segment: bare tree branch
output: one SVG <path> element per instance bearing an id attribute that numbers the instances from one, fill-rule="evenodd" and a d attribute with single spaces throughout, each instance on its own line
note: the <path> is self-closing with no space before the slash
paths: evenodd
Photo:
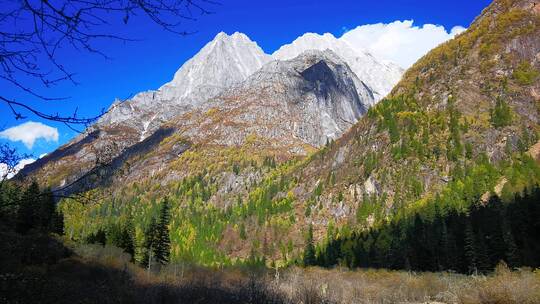
<path id="1" fill-rule="evenodd" d="M 76 108 L 71 115 L 42 111 L 35 106 L 36 102 L 65 102 L 69 97 L 52 97 L 40 92 L 66 80 L 77 86 L 75 75 L 63 61 L 59 53 L 59 49 L 72 49 L 97 55 L 108 58 L 96 45 L 99 40 L 111 40 L 121 42 L 130 42 L 136 40 L 116 34 L 110 25 L 121 20 L 125 25 L 135 16 L 145 16 L 165 30 L 182 36 L 195 33 L 186 29 L 186 22 L 196 21 L 198 17 L 214 13 L 209 8 L 220 4 L 209 0 L 16 0 L 0 0 L 0 81 L 12 86 L 15 93 L 11 96 L 5 92 L 0 92 L 0 103 L 7 107 L 15 119 L 24 119 L 29 114 L 48 120 L 62 123 L 74 131 L 82 133 L 76 126 L 88 127 L 107 112 L 103 109 L 93 117 L 79 117 Z M 71 196 L 64 196 L 63 191 L 91 175 L 99 177 L 99 172 L 111 163 L 114 155 L 118 153 L 115 149 L 106 147 L 101 151 L 95 151 L 96 163 L 91 170 L 79 178 L 53 191 L 57 198 L 76 198 Z M 8 177 L 15 173 L 21 160 L 30 156 L 17 154 L 17 150 L 6 144 L 0 146 L 0 164 L 6 165 L 6 171 L 0 177 L 0 188 Z M 28 97 L 14 98 L 19 93 Z"/>
<path id="2" fill-rule="evenodd" d="M 135 40 L 114 33 L 109 25 L 120 20 L 127 25 L 132 16 L 145 16 L 165 30 L 180 35 L 188 35 L 194 32 L 185 29 L 185 21 L 196 21 L 198 16 L 212 14 L 208 7 L 217 6 L 217 2 L 206 0 L 24 0 L 18 1 L 0 0 L 0 80 L 27 94 L 31 98 L 43 101 L 65 100 L 70 97 L 51 97 L 39 92 L 39 88 L 29 84 L 33 79 L 37 79 L 45 89 L 62 81 L 68 81 L 77 85 L 74 75 L 58 56 L 58 49 L 69 48 L 102 56 L 108 58 L 106 54 L 95 46 L 97 41 L 105 39 L 126 42 Z M 11 111 L 15 119 L 21 119 L 26 117 L 22 112 L 28 112 L 41 118 L 64 123 L 73 126 L 79 124 L 87 126 L 103 115 L 103 111 L 94 117 L 84 118 L 77 117 L 76 112 L 68 116 L 41 112 L 31 105 L 36 100 L 28 99 L 23 102 L 0 92 L 0 103 L 4 103 Z"/>
<path id="3" fill-rule="evenodd" d="M 30 155 L 26 154 L 20 155 L 22 154 L 17 153 L 17 150 L 6 143 L 0 145 L 0 190 L 2 187 L 4 182 L 7 180 L 13 175 L 17 173 L 17 167 L 21 160 L 31 157 Z"/>

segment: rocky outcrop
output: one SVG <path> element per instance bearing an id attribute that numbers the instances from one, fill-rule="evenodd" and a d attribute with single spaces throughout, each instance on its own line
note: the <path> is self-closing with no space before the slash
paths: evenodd
<path id="1" fill-rule="evenodd" d="M 172 128 L 176 131 L 162 139 L 175 135 L 173 140 L 189 141 L 201 148 L 208 144 L 229 147 L 239 146 L 254 140 L 260 142 L 260 150 L 268 149 L 287 158 L 304 155 L 313 150 L 342 135 L 376 102 L 379 93 L 372 89 L 377 86 L 372 80 L 372 75 L 377 75 L 379 83 L 384 79 L 381 75 L 389 73 L 385 85 L 389 85 L 395 77 L 388 69 L 377 70 L 383 66 L 365 53 L 361 60 L 339 49 L 346 59 L 316 43 L 311 46 L 316 50 L 304 51 L 293 58 L 278 60 L 267 54 L 244 34 L 238 33 L 230 35 L 220 33 L 177 71 L 172 81 L 153 91 L 143 92 L 126 101 L 116 101 L 109 110 L 95 125 L 63 147 L 24 170 L 19 176 L 40 176 L 52 186 L 66 185 L 90 172 L 100 161 L 104 152 L 116 165 L 130 161 L 131 170 L 127 176 L 132 180 L 168 166 L 171 159 L 158 159 L 145 166 L 138 164 L 135 158 L 154 151 L 145 147 L 154 147 L 159 144 L 152 141 L 152 145 L 145 139 L 154 138 L 158 130 Z M 114 172 L 107 169 L 107 183 L 88 182 L 84 188 L 111 184 Z M 356 69 L 357 74 L 350 68 L 359 64 L 367 69 Z M 166 151 L 159 151 L 162 156 Z"/>
<path id="2" fill-rule="evenodd" d="M 272 58 L 280 60 L 286 60 L 294 58 L 306 51 L 311 50 L 320 50 L 318 51 L 330 50 L 339 56 L 364 83 L 374 95 L 373 104 L 387 95 L 393 87 L 400 79 L 403 73 L 403 69 L 393 63 L 385 62 L 375 57 L 365 50 L 359 50 L 352 47 L 346 42 L 333 36 L 332 34 L 328 33 L 321 35 L 313 33 L 307 33 L 288 44 L 283 46 L 272 54 Z M 359 91 L 359 96 L 363 93 Z"/>
<path id="3" fill-rule="evenodd" d="M 366 112 L 368 107 L 373 101 L 373 94 L 337 55 L 328 51 L 308 51 L 291 60 L 270 62 L 242 83 L 227 90 L 207 102 L 196 115 L 180 116 L 176 123 L 184 125 L 184 135 L 194 140 L 200 138 L 221 145 L 238 145 L 243 143 L 250 135 L 269 140 L 278 145 L 295 148 L 289 152 L 296 154 L 305 154 L 302 145 L 319 147 L 338 137 L 347 130 Z M 212 117 L 204 118 L 205 113 Z"/>
<path id="4" fill-rule="evenodd" d="M 131 99 L 123 102 L 118 100 L 111 106 L 108 113 L 102 117 L 95 127 L 110 127 L 116 125 L 120 125 L 138 130 L 141 140 L 150 135 L 162 124 L 173 117 L 186 112 L 200 105 L 223 90 L 241 82 L 260 68 L 267 62 L 271 60 L 256 43 L 250 40 L 245 34 L 237 33 L 230 35 L 221 32 L 210 42 L 201 49 L 194 57 L 189 60 L 176 72 L 172 81 L 164 85 L 155 91 L 142 92 L 136 95 Z"/>

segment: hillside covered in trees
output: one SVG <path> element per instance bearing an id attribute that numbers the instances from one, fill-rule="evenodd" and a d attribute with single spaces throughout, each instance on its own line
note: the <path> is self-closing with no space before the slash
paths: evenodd
<path id="1" fill-rule="evenodd" d="M 526 266 L 538 269 L 540 258 L 539 222 L 540 214 L 540 190 L 538 186 L 517 195 L 509 202 L 502 202 L 498 196 L 493 196 L 486 202 L 479 202 L 472 204 L 464 210 L 457 210 L 447 206 L 441 206 L 440 201 L 435 201 L 425 208 L 412 216 L 396 217 L 390 221 L 372 229 L 333 239 L 318 248 L 316 258 L 307 264 L 327 267 L 341 265 L 350 267 L 400 269 L 423 271 L 455 271 L 463 273 L 486 273 L 494 270 L 498 263 L 504 260 L 509 267 L 514 268 Z"/>
<path id="2" fill-rule="evenodd" d="M 64 216 L 65 234 L 71 241 L 123 245 L 138 263 L 146 266 L 153 238 L 152 227 L 158 225 L 163 202 L 169 205 L 170 262 L 216 266 L 256 261 L 283 266 L 302 262 L 307 238 L 311 226 L 314 244 L 320 245 L 361 235 L 390 223 L 410 223 L 399 228 L 402 234 L 419 213 L 423 223 L 429 223 L 434 217 L 433 206 L 438 206 L 438 212 L 455 212 L 459 218 L 479 202 L 487 202 L 492 192 L 507 204 L 526 189 L 533 189 L 540 181 L 538 166 L 539 112 L 537 92 L 540 84 L 536 55 L 540 49 L 540 18 L 537 7 L 530 1 L 498 1 L 493 2 L 473 23 L 467 31 L 431 51 L 408 70 L 391 95 L 372 107 L 363 118 L 338 140 L 329 142 L 317 151 L 311 151 L 307 157 L 284 157 L 286 150 L 273 147 L 261 137 L 250 135 L 242 145 L 232 147 L 191 143 L 178 134 L 152 139 L 153 147 L 142 154 L 126 154 L 121 163 L 114 163 L 116 177 L 108 179 L 102 186 L 61 201 L 58 207 Z M 140 176 L 135 174 L 141 166 L 158 163 L 167 159 L 167 166 Z M 210 111 L 202 116 L 209 118 L 218 114 Z M 469 267 L 460 267 L 460 271 L 470 271 Z M 359 261 L 347 263 L 360 266 Z"/>
<path id="3" fill-rule="evenodd" d="M 15 178 L 0 180 L 0 303 L 371 303 L 540 303 L 540 3 L 536 0 L 494 0 L 474 21 L 467 30 L 430 51 L 410 68 L 386 98 L 374 100 L 374 93 L 333 51 L 309 51 L 291 60 L 274 61 L 245 35 L 219 33 L 171 83 L 156 91 L 140 93 L 129 103 L 115 103 L 104 118 L 67 144 L 24 168 Z M 190 83 L 195 78 L 212 80 L 217 83 Z M 158 99 L 169 107 L 153 108 Z M 241 68 L 244 61 L 254 63 L 249 69 Z"/>

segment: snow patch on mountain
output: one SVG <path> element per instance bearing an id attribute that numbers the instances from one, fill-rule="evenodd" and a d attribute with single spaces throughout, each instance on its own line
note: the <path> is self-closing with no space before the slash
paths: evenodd
<path id="1" fill-rule="evenodd" d="M 189 60 L 176 72 L 172 81 L 166 84 L 159 89 L 164 99 L 175 99 L 186 102 L 193 101 L 190 97 L 193 93 L 200 94 L 199 88 L 215 87 L 221 89 L 229 87 L 244 80 L 256 71 L 271 59 L 257 44 L 249 39 L 245 34 L 236 32 L 232 35 L 228 35 L 221 31 L 215 38 L 199 51 L 193 58 Z"/>
<path id="2" fill-rule="evenodd" d="M 111 126 L 119 124 L 140 131 L 140 140 L 142 140 L 158 128 L 161 124 L 175 116 L 197 107 L 210 98 L 218 94 L 225 89 L 241 82 L 271 60 L 271 56 L 266 54 L 256 43 L 252 41 L 244 34 L 238 32 L 230 35 L 221 32 L 210 42 L 205 45 L 195 56 L 186 62 L 182 66 L 175 74 L 171 82 L 167 83 L 155 91 L 148 91 L 139 93 L 129 100 L 123 102 L 117 101 L 111 106 L 108 112 L 98 121 L 98 126 Z"/>
<path id="3" fill-rule="evenodd" d="M 283 46 L 273 53 L 272 57 L 277 60 L 286 60 L 294 58 L 308 50 L 331 50 L 344 60 L 358 77 L 363 82 L 373 91 L 375 97 L 374 101 L 376 102 L 386 96 L 400 79 L 404 70 L 395 64 L 376 58 L 366 50 L 357 47 L 353 47 L 345 41 L 339 39 L 328 33 L 322 35 L 314 33 L 306 33 L 289 44 Z"/>
<path id="4" fill-rule="evenodd" d="M 298 38 L 292 43 L 282 47 L 272 55 L 267 54 L 253 41 L 244 34 L 237 32 L 231 35 L 221 32 L 192 58 L 184 63 L 174 76 L 172 80 L 156 90 L 139 93 L 129 100 L 123 102 L 116 100 L 107 113 L 100 119 L 95 127 L 103 129 L 120 127 L 124 134 L 136 134 L 130 137 L 133 142 L 142 141 L 166 122 L 175 117 L 195 109 L 207 107 L 210 99 L 229 89 L 239 85 L 273 60 L 285 61 L 295 58 L 307 51 L 320 51 L 331 50 L 338 59 L 345 62 L 356 76 L 353 81 L 364 106 L 369 107 L 386 95 L 399 80 L 403 71 L 398 66 L 379 60 L 366 51 L 355 48 L 329 34 L 320 35 L 308 33 Z M 352 123 L 356 122 L 358 117 L 354 117 Z M 267 69 L 266 73 L 273 73 Z"/>

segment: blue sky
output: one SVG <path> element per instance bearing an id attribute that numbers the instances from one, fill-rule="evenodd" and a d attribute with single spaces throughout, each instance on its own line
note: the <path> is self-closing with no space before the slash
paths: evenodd
<path id="1" fill-rule="evenodd" d="M 195 34 L 183 37 L 163 30 L 145 17 L 131 18 L 127 25 L 116 21 L 109 30 L 139 40 L 125 43 L 107 40 L 100 42 L 97 46 L 112 59 L 105 59 L 97 55 L 70 49 L 63 49 L 61 59 L 64 65 L 76 74 L 77 85 L 66 82 L 41 92 L 50 96 L 69 96 L 70 100 L 59 102 L 30 102 L 34 106 L 48 113 L 71 113 L 77 108 L 80 116 L 93 116 L 109 106 L 115 98 L 125 98 L 138 92 L 157 88 L 171 79 L 176 70 L 219 32 L 244 32 L 261 46 L 266 53 L 271 53 L 284 44 L 289 43 L 305 32 L 331 33 L 339 37 L 347 30 L 364 24 L 389 23 L 398 20 L 414 20 L 414 25 L 433 24 L 444 26 L 448 31 L 455 26 L 468 27 L 473 20 L 491 1 L 485 0 L 434 1 L 390 0 L 366 1 L 310 1 L 306 0 L 296 1 L 279 0 L 271 1 L 248 1 L 244 0 L 230 1 L 222 0 L 221 5 L 208 7 L 216 13 L 201 17 L 195 22 L 187 22 L 184 27 L 188 30 L 197 30 Z M 0 103 L 0 127 L 6 129 L 30 121 L 39 122 L 58 129 L 58 141 L 51 135 L 48 140 L 37 139 L 30 148 L 22 142 L 10 142 L 23 153 L 31 153 L 36 157 L 43 153 L 50 152 L 77 134 L 61 124 L 45 121 L 31 115 L 25 120 L 15 120 L 6 106 Z M 27 98 L 11 85 L 0 81 L 0 94 L 18 99 Z"/>

